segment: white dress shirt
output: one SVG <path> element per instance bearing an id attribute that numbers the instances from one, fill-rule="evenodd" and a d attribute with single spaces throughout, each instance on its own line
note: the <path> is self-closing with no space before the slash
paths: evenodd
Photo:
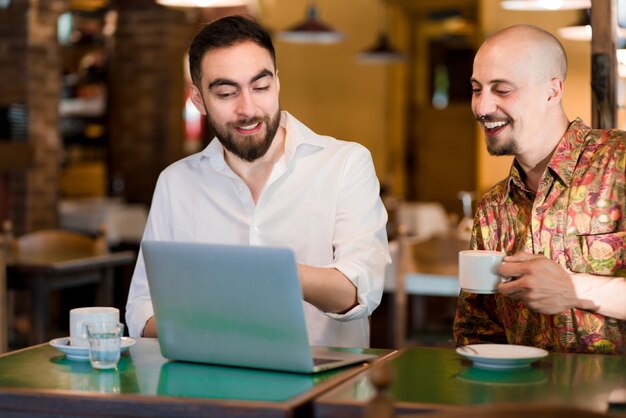
<path id="1" fill-rule="evenodd" d="M 248 186 L 227 166 L 222 145 L 215 139 L 202 151 L 176 162 L 164 170 L 158 179 L 143 239 L 264 246 L 279 246 L 292 248 L 298 263 L 318 267 L 334 267 L 343 273 L 357 288 L 358 305 L 344 314 L 326 313 L 303 300 L 310 345 L 354 347 L 367 347 L 369 343 L 369 316 L 380 303 L 383 288 L 385 271 L 390 262 L 386 233 L 387 214 L 379 196 L 379 185 L 369 151 L 357 143 L 340 141 L 330 137 L 317 135 L 288 113 L 283 111 L 280 124 L 286 131 L 284 155 L 276 164 L 255 206 Z M 147 321 L 153 313 L 143 257 L 140 252 L 128 295 L 126 319 L 130 336 L 140 336 Z"/>

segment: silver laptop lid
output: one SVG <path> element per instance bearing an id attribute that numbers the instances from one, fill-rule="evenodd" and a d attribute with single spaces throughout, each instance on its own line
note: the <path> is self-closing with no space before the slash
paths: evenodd
<path id="1" fill-rule="evenodd" d="M 291 250 L 284 248 L 259 247 L 154 241 L 143 241 L 142 248 L 157 324 L 160 348 L 164 357 L 177 360 L 301 372 L 312 372 L 313 364 L 305 323 L 301 290 L 294 256 Z"/>

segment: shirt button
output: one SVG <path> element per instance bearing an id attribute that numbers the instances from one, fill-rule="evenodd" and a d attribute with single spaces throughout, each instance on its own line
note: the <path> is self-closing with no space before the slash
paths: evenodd
<path id="1" fill-rule="evenodd" d="M 540 207 L 536 209 L 536 213 L 538 214 L 542 214 L 544 211 L 545 210 L 541 207 Z"/>

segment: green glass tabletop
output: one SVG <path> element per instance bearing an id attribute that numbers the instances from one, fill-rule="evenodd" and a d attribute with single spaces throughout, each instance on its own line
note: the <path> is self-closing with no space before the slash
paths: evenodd
<path id="1" fill-rule="evenodd" d="M 417 347 L 405 350 L 386 364 L 394 379 L 388 392 L 397 404 L 431 408 L 441 405 L 452 406 L 521 402 L 565 404 L 589 409 L 606 411 L 610 406 L 609 397 L 617 391 L 626 389 L 626 356 L 589 355 L 583 354 L 551 354 L 526 368 L 511 370 L 492 370 L 476 368 L 469 361 L 462 359 L 453 349 Z M 344 404 L 365 403 L 373 397 L 375 390 L 369 380 L 370 371 L 366 371 L 333 389 L 327 394 L 321 396 L 316 403 L 337 405 Z M 373 367 L 384 367 L 384 363 Z"/>
<path id="2" fill-rule="evenodd" d="M 0 387 L 5 388 L 63 391 L 71 390 L 75 393 L 93 392 L 156 396 L 244 400 L 274 402 L 283 402 L 305 393 L 321 383 L 349 370 L 345 368 L 311 375 L 297 374 L 169 361 L 161 356 L 157 339 L 138 339 L 135 345 L 122 355 L 117 370 L 93 370 L 89 361 L 71 360 L 54 348 L 46 344 L 11 353 L 0 357 Z M 357 351 L 375 354 L 383 350 L 362 349 Z"/>

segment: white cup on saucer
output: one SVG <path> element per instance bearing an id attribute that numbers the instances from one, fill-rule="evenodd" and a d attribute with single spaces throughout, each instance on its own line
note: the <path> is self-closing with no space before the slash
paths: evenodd
<path id="1" fill-rule="evenodd" d="M 78 347 L 90 348 L 90 343 L 87 334 L 86 324 L 107 323 L 119 323 L 119 309 L 112 307 L 83 307 L 70 310 L 70 345 Z"/>
<path id="2" fill-rule="evenodd" d="M 467 250 L 459 252 L 459 287 L 467 292 L 481 294 L 492 294 L 497 293 L 497 287 L 501 280 L 498 270 L 505 254 L 502 252 L 483 250 Z"/>

